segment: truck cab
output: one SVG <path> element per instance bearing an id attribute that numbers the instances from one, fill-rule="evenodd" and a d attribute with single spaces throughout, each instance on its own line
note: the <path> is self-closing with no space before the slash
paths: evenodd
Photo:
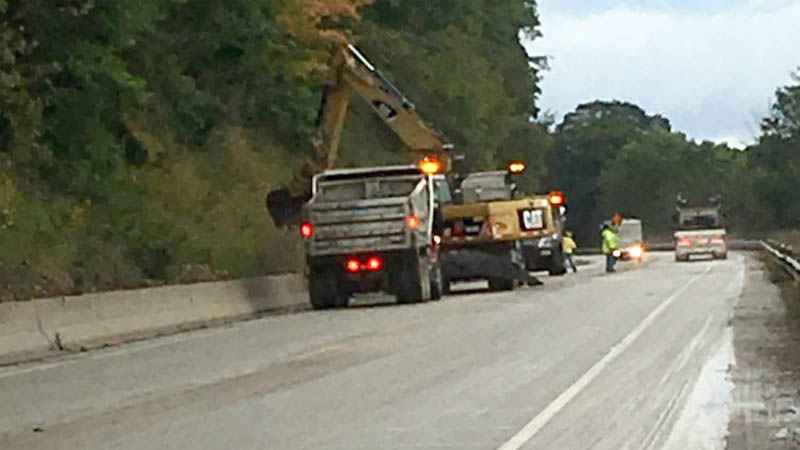
<path id="1" fill-rule="evenodd" d="M 436 181 L 433 176 L 424 174 L 415 166 L 392 166 L 360 169 L 329 170 L 314 176 L 312 182 L 312 199 L 304 206 L 300 230 L 306 246 L 310 302 L 317 309 L 347 306 L 353 294 L 381 291 L 393 294 L 401 304 L 441 298 L 441 271 L 438 260 L 438 251 L 433 239 L 436 223 Z"/>

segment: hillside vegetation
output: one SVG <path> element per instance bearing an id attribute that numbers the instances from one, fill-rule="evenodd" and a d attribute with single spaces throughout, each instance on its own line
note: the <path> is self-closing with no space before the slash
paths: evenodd
<path id="1" fill-rule="evenodd" d="M 539 22 L 534 0 L 214 0 L 192 1 L 0 0 L 0 301 L 166 283 L 187 282 L 300 270 L 304 261 L 296 231 L 276 229 L 264 211 L 264 194 L 288 181 L 312 151 L 311 141 L 331 50 L 346 41 L 355 42 L 416 105 L 423 116 L 468 156 L 471 169 L 497 169 L 510 159 L 526 159 L 531 169 L 519 184 L 527 191 L 560 188 L 569 194 L 569 224 L 588 245 L 597 239 L 597 224 L 615 210 L 642 218 L 649 234 L 669 235 L 674 197 L 679 193 L 695 200 L 722 193 L 732 230 L 742 234 L 800 227 L 800 195 L 795 185 L 800 171 L 800 80 L 777 90 L 773 110 L 763 123 L 759 142 L 743 151 L 716 144 L 695 142 L 671 128 L 669 120 L 628 103 L 596 101 L 582 105 L 556 125 L 537 109 L 538 81 L 545 61 L 525 54 L 519 39 L 538 39 Z M 361 101 L 353 102 L 343 139 L 343 166 L 408 162 L 401 143 Z"/>
<path id="2" fill-rule="evenodd" d="M 331 48 L 347 39 L 356 42 L 413 99 L 425 117 L 471 156 L 474 168 L 493 167 L 512 154 L 544 155 L 549 137 L 541 127 L 527 121 L 535 112 L 537 70 L 519 44 L 520 32 L 535 38 L 538 24 L 534 2 L 457 1 L 281 0 L 239 0 L 104 2 L 85 0 L 1 2 L 0 119 L 0 298 L 6 300 L 134 286 L 254 275 L 300 269 L 303 259 L 293 231 L 275 229 L 264 213 L 263 198 L 270 189 L 288 180 L 311 150 L 310 139 L 315 123 L 323 78 Z M 358 165 L 405 160 L 400 144 L 362 104 L 355 102 L 344 138 L 344 164 Z"/>

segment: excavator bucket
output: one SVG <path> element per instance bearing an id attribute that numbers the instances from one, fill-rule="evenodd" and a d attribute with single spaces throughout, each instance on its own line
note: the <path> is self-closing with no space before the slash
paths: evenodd
<path id="1" fill-rule="evenodd" d="M 305 195 L 299 196 L 293 196 L 288 189 L 285 188 L 272 191 L 266 196 L 266 208 L 276 227 L 282 227 L 300 224 L 303 205 L 308 202 L 309 197 Z"/>

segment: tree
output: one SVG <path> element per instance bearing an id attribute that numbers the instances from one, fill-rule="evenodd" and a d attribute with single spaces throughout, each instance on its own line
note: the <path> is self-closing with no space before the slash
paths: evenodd
<path id="1" fill-rule="evenodd" d="M 776 91 L 776 99 L 771 109 L 771 116 L 762 121 L 762 131 L 765 136 L 775 136 L 785 139 L 796 139 L 800 138 L 800 67 L 798 71 L 792 74 L 792 78 L 796 84 L 794 85 L 782 87 Z"/>
<path id="2" fill-rule="evenodd" d="M 800 72 L 793 75 L 794 85 L 785 86 L 777 90 L 770 116 L 762 121 L 762 135 L 756 145 L 750 149 L 754 177 L 757 181 L 755 188 L 760 204 L 769 211 L 773 227 L 783 228 L 800 226 L 800 194 L 796 188 L 796 181 L 800 175 L 800 101 Z"/>
<path id="3" fill-rule="evenodd" d="M 432 126 L 442 131 L 458 150 L 466 153 L 471 169 L 499 168 L 505 163 L 501 154 L 507 144 L 518 146 L 514 151 L 532 153 L 534 162 L 543 145 L 539 142 L 525 142 L 509 137 L 529 128 L 529 118 L 537 113 L 535 100 L 538 90 L 539 59 L 528 57 L 519 40 L 521 31 L 535 38 L 538 32 L 538 16 L 534 2 L 517 1 L 499 2 L 484 0 L 455 1 L 451 0 L 432 2 L 421 0 L 377 0 L 373 6 L 364 10 L 364 19 L 357 29 L 358 43 L 378 67 L 387 74 L 416 105 L 423 117 L 430 121 Z M 343 145 L 348 161 L 348 149 L 360 146 L 362 142 L 351 138 L 365 134 L 358 123 L 349 123 L 356 131 L 347 133 Z M 397 142 L 389 140 L 384 152 L 396 151 Z"/>
<path id="4" fill-rule="evenodd" d="M 655 235 L 668 236 L 675 226 L 672 220 L 676 196 L 679 194 L 694 204 L 704 204 L 711 196 L 722 195 L 731 224 L 740 227 L 747 224 L 744 218 L 752 219 L 749 214 L 753 209 L 752 196 L 747 192 L 751 185 L 747 183 L 748 177 L 741 177 L 746 171 L 746 155 L 737 150 L 707 142 L 699 144 L 687 140 L 685 135 L 660 130 L 642 135 L 628 143 L 604 168 L 599 181 L 601 204 L 606 210 L 619 210 L 625 215 L 640 218 L 651 239 Z"/>
<path id="5" fill-rule="evenodd" d="M 566 192 L 569 198 L 570 224 L 580 239 L 589 240 L 596 238 L 598 224 L 619 207 L 612 204 L 603 205 L 601 201 L 600 178 L 606 165 L 616 158 L 619 153 L 627 144 L 644 135 L 670 131 L 670 123 L 660 115 L 649 116 L 640 108 L 629 103 L 596 101 L 592 103 L 581 105 L 573 113 L 567 114 L 562 122 L 556 127 L 554 151 L 550 154 L 550 187 L 560 189 Z"/>

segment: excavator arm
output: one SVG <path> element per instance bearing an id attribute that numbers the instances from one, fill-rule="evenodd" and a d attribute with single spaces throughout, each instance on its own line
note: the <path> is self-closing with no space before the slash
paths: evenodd
<path id="1" fill-rule="evenodd" d="M 365 100 L 386 125 L 399 137 L 416 160 L 428 155 L 437 155 L 448 167 L 450 145 L 445 143 L 440 133 L 427 125 L 417 113 L 415 107 L 355 46 L 348 44 L 340 48 L 334 53 L 330 66 L 330 74 L 324 88 L 318 121 L 318 129 L 313 141 L 315 160 L 306 162 L 301 170 L 288 187 L 270 192 L 267 198 L 267 208 L 277 227 L 297 223 L 303 205 L 311 196 L 311 178 L 315 173 L 335 167 L 338 160 L 341 137 L 353 92 Z"/>

